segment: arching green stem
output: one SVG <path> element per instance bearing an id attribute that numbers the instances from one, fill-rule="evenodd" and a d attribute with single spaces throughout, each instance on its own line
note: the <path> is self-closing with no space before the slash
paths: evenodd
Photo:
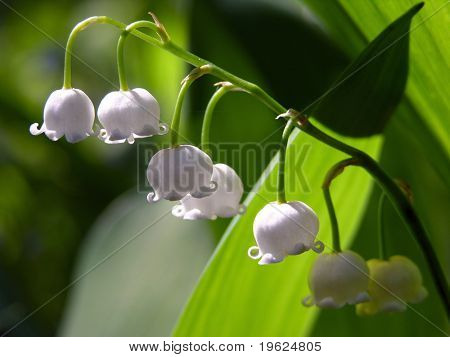
<path id="1" fill-rule="evenodd" d="M 125 40 L 128 35 L 128 31 L 123 31 L 118 41 L 117 50 L 117 56 L 118 74 L 120 86 L 120 90 L 125 91 L 129 89 L 128 87 L 125 70 L 124 59 L 124 46 Z"/>
<path id="2" fill-rule="evenodd" d="M 330 192 L 330 187 L 332 182 L 336 177 L 342 173 L 345 168 L 350 165 L 355 164 L 355 160 L 351 158 L 349 159 L 343 160 L 334 165 L 327 173 L 322 186 L 323 193 L 330 219 L 332 234 L 333 250 L 336 252 L 341 252 L 340 239 L 339 228 L 336 214 L 332 200 Z"/>
<path id="3" fill-rule="evenodd" d="M 220 100 L 229 90 L 226 86 L 221 86 L 211 97 L 208 103 L 203 120 L 201 135 L 201 149 L 209 155 L 211 156 L 210 141 L 210 129 L 214 110 L 217 104 Z"/>
<path id="4" fill-rule="evenodd" d="M 328 187 L 324 187 L 323 190 L 324 197 L 329 215 L 331 225 L 332 233 L 332 243 L 333 251 L 337 252 L 341 252 L 340 239 L 339 228 L 337 219 L 333 203 L 331 197 L 330 191 Z"/>
<path id="5" fill-rule="evenodd" d="M 202 150 L 211 156 L 210 141 L 210 129 L 214 111 L 217 104 L 225 94 L 231 91 L 242 91 L 241 89 L 228 82 L 222 82 L 215 84 L 220 86 L 211 97 L 209 102 L 205 111 L 202 128 L 201 135 L 201 142 L 200 146 Z"/>
<path id="6" fill-rule="evenodd" d="M 171 144 L 172 147 L 175 147 L 179 145 L 178 142 L 181 118 L 181 112 L 186 93 L 193 82 L 205 74 L 210 72 L 210 66 L 206 65 L 201 67 L 193 69 L 191 72 L 182 82 L 182 83 L 176 102 L 173 117 L 170 128 Z"/>
<path id="7" fill-rule="evenodd" d="M 286 124 L 282 136 L 281 144 L 279 152 L 278 178 L 277 197 L 277 201 L 280 203 L 286 203 L 285 182 L 285 167 L 287 148 L 290 134 L 295 127 L 295 123 L 290 120 Z"/>
<path id="8" fill-rule="evenodd" d="M 140 20 L 132 23 L 126 26 L 125 31 L 130 32 L 139 28 L 148 28 L 150 29 L 159 35 L 161 39 L 160 30 L 160 28 L 154 23 L 150 21 L 142 20 Z"/>
<path id="9" fill-rule="evenodd" d="M 79 23 L 74 27 L 69 36 L 66 46 L 64 68 L 64 77 L 63 88 L 66 89 L 72 88 L 71 77 L 71 62 L 73 50 L 73 46 L 76 38 L 79 33 L 91 25 L 96 24 L 103 24 L 107 23 L 117 27 L 125 29 L 125 25 L 108 17 L 102 16 L 95 16 L 84 20 Z"/>
<path id="10" fill-rule="evenodd" d="M 387 257 L 386 246 L 385 234 L 384 219 L 383 215 L 384 211 L 385 200 L 386 196 L 384 192 L 382 192 L 379 199 L 378 206 L 378 226 L 379 248 L 379 258 L 385 261 Z"/>
<path id="11" fill-rule="evenodd" d="M 126 30 L 132 35 L 146 42 L 169 52 L 195 67 L 199 67 L 207 65 L 210 69 L 209 73 L 214 76 L 224 81 L 227 81 L 248 92 L 258 99 L 275 113 L 280 114 L 287 110 L 267 93 L 258 86 L 252 83 L 234 75 L 227 71 L 200 57 L 178 46 L 172 42 L 160 23 L 156 24 L 148 21 L 138 21 L 128 26 L 124 23 L 115 20 L 106 16 L 94 16 L 82 21 L 76 25 L 69 36 L 66 49 L 64 77 L 64 88 L 71 88 L 71 60 L 73 43 L 78 33 L 93 24 L 109 24 L 114 26 L 122 31 Z M 157 39 L 138 30 L 136 30 L 141 27 L 147 27 L 157 32 L 161 39 Z"/>
<path id="12" fill-rule="evenodd" d="M 174 147 L 178 146 L 178 135 L 181 119 L 181 112 L 186 93 L 193 81 L 191 80 L 187 80 L 183 82 L 183 83 L 180 89 L 176 102 L 173 117 L 171 122 L 170 131 L 171 142 L 171 146 Z"/>
<path id="13" fill-rule="evenodd" d="M 125 28 L 122 32 L 118 41 L 117 50 L 117 56 L 118 74 L 120 86 L 120 90 L 125 91 L 129 89 L 126 77 L 125 67 L 124 60 L 124 49 L 125 41 L 129 33 L 134 30 L 140 28 L 148 28 L 158 33 L 159 29 L 155 24 L 149 21 L 137 21 L 132 23 Z"/>

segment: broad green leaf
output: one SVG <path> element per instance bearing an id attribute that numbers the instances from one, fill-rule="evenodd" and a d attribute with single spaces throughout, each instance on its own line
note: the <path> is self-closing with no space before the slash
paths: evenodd
<path id="1" fill-rule="evenodd" d="M 448 99 L 450 95 L 450 43 L 448 39 L 448 25 L 450 21 L 450 3 L 446 0 L 429 0 L 416 18 L 411 34 L 410 67 L 410 73 L 406 93 L 408 99 L 420 116 L 424 120 L 449 154 L 450 148 L 449 134 L 450 130 L 450 123 L 448 119 L 450 112 L 450 105 Z M 342 0 L 343 6 L 367 38 L 374 36 L 377 27 L 382 27 L 405 9 L 415 4 L 416 0 L 404 0 L 387 2 L 378 0 L 369 2 Z M 368 17 L 372 21 L 365 21 Z"/>
<path id="2" fill-rule="evenodd" d="M 449 162 L 450 150 L 450 122 L 448 118 L 450 114 L 449 98 L 450 94 L 450 44 L 447 40 L 448 31 L 442 30 L 447 28 L 450 20 L 450 9 L 449 2 L 445 0 L 428 0 L 421 11 L 416 15 L 410 34 L 410 60 L 408 81 L 404 97 L 399 109 L 402 114 L 396 113 L 391 122 L 403 129 L 398 134 L 409 136 L 410 140 L 417 142 L 421 149 L 443 181 L 450 187 L 450 166 Z M 355 57 L 367 42 L 375 37 L 383 28 L 417 2 L 413 0 L 384 1 L 380 0 L 368 1 L 346 0 L 326 0 L 319 2 L 312 0 L 303 1 L 319 16 L 324 23 L 328 35 L 333 38 L 335 42 L 351 56 Z"/>
<path id="3" fill-rule="evenodd" d="M 104 262 L 87 274 L 72 288 L 60 331 L 60 335 L 67 336 L 160 336 L 169 334 L 200 273 L 204 267 L 214 247 L 214 242 L 210 228 L 206 222 L 184 222 L 172 216 L 171 211 L 173 203 L 165 202 L 155 205 L 148 205 L 144 195 L 128 194 L 116 201 L 100 218 L 88 236 L 74 275 L 74 279 L 89 271 L 99 263 Z M 136 237 L 145 227 L 149 228 Z M 109 259 L 104 259 L 116 251 Z"/>
<path id="4" fill-rule="evenodd" d="M 245 202 L 248 207 L 244 216 L 234 219 L 226 232 L 201 278 L 198 285 L 177 325 L 174 334 L 180 336 L 290 336 L 307 334 L 317 313 L 316 308 L 304 308 L 299 301 L 309 293 L 306 282 L 307 273 L 316 253 L 311 252 L 288 258 L 281 264 L 261 267 L 254 261 L 247 257 L 247 249 L 254 244 L 252 229 L 253 220 L 257 212 L 268 202 L 275 200 L 276 194 L 275 190 L 277 158 L 276 157 Z M 326 172 L 330 166 L 345 156 L 327 147 L 302 133 L 298 133 L 288 149 L 287 168 L 287 176 L 295 179 L 288 180 L 287 191 L 288 199 L 304 201 L 316 211 L 320 218 L 321 225 L 319 237 L 326 245 L 330 244 L 331 232 L 327 214 L 320 187 Z M 344 246 L 349 245 L 362 217 L 371 185 L 368 176 L 361 170 L 350 168 L 351 175 L 345 175 L 333 186 L 332 190 L 340 221 Z M 351 143 L 377 157 L 381 142 L 380 138 L 374 137 L 370 139 L 346 139 Z M 308 154 L 304 157 L 301 150 L 307 150 Z"/>
<path id="5" fill-rule="evenodd" d="M 423 2 L 411 8 L 411 9 L 381 32 L 347 68 L 319 101 L 317 105 L 313 110 L 314 116 L 329 127 L 342 134 L 360 137 L 381 133 L 392 115 L 403 94 L 406 84 L 408 73 L 409 45 L 409 30 L 412 18 L 422 7 Z"/>

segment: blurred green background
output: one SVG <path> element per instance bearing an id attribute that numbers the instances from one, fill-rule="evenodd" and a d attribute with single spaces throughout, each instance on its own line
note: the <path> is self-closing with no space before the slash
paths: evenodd
<path id="1" fill-rule="evenodd" d="M 71 28 L 79 21 L 92 15 L 107 15 L 124 22 L 148 18 L 148 10 L 156 13 L 176 43 L 244 78 L 259 84 L 287 107 L 304 108 L 323 94 L 351 61 L 384 27 L 415 3 L 411 1 L 343 1 L 255 0 L 79 1 L 6 1 L 14 10 L 0 3 L 0 334 L 7 331 L 29 314 L 34 313 L 10 332 L 11 336 L 96 335 L 168 335 L 172 332 L 187 301 L 230 220 L 211 222 L 184 222 L 170 216 L 170 204 L 146 205 L 141 183 L 145 175 L 146 163 L 142 154 L 146 142 L 165 141 L 166 137 L 145 139 L 141 145 L 106 145 L 92 138 L 72 146 L 63 140 L 53 143 L 43 136 L 33 137 L 28 133 L 29 124 L 42 121 L 42 108 L 49 93 L 62 85 L 64 45 Z M 448 7 L 411 35 L 410 79 L 405 96 L 385 131 L 380 162 L 392 176 L 404 178 L 411 186 L 415 196 L 415 206 L 429 233 L 445 271 L 449 275 L 450 190 L 449 157 L 449 44 L 439 27 L 450 19 Z M 414 312 L 363 319 L 356 317 L 352 308 L 322 312 L 310 321 L 305 333 L 316 335 L 443 335 L 433 324 L 445 330 L 448 323 L 420 251 L 390 208 L 386 213 L 390 253 L 409 255 L 421 268 L 430 297 L 416 309 L 434 324 L 424 320 Z M 164 122 L 170 120 L 180 80 L 189 72 L 189 67 L 177 59 L 134 38 L 127 41 L 126 62 L 130 86 L 148 88 L 160 102 Z M 103 96 L 117 85 L 115 50 L 118 32 L 107 26 L 95 26 L 79 35 L 74 52 L 90 66 L 73 60 L 73 85 L 86 91 L 97 107 Z M 217 108 L 211 139 L 216 142 L 277 142 L 281 136 L 280 125 L 267 110 L 250 97 L 231 93 Z M 376 204 L 379 192 L 375 187 L 368 196 L 352 234 L 353 248 L 368 259 L 376 253 Z M 212 92 L 213 79 L 205 79 L 191 87 L 183 121 L 183 135 L 198 145 L 203 111 Z M 216 160 L 235 166 L 249 191 L 270 160 L 269 152 L 255 159 L 245 157 L 237 166 L 229 153 L 223 152 Z M 247 321 L 231 321 L 227 331 L 213 330 L 201 334 L 265 334 L 264 326 L 257 330 Z M 426 1 L 422 20 L 445 2 Z M 127 241 L 150 224 L 154 224 L 131 243 Z M 40 310 L 33 312 L 58 292 L 62 292 Z M 70 283 L 93 268 L 91 272 L 65 290 Z M 211 290 L 210 303 L 216 301 Z M 279 336 L 290 333 L 280 329 Z M 430 46 L 422 49 L 425 40 Z"/>

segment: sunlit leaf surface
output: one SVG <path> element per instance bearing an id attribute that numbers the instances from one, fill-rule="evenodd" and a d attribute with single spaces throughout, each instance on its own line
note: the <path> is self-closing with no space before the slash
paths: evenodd
<path id="1" fill-rule="evenodd" d="M 404 92 L 408 73 L 409 47 L 409 31 L 412 18 L 422 7 L 423 2 L 412 8 L 380 33 L 337 79 L 327 92 L 317 103 L 313 113 L 320 121 L 339 133 L 358 137 L 374 135 L 382 132 L 392 115 Z"/>

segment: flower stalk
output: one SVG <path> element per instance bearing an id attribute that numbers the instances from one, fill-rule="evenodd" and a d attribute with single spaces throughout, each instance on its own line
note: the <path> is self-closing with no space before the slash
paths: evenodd
<path id="1" fill-rule="evenodd" d="M 210 129 L 212 121 L 214 111 L 217 104 L 225 94 L 231 91 L 242 91 L 240 88 L 235 86 L 229 82 L 220 82 L 215 84 L 220 87 L 216 91 L 211 97 L 206 108 L 203 121 L 201 135 L 201 142 L 200 146 L 202 150 L 211 156 L 210 141 Z"/>
<path id="2" fill-rule="evenodd" d="M 379 258 L 382 260 L 386 260 L 387 258 L 386 244 L 385 235 L 384 221 L 383 216 L 384 218 L 384 212 L 385 200 L 386 196 L 384 192 L 382 192 L 379 199 L 378 206 L 378 226 L 379 248 Z"/>
<path id="3" fill-rule="evenodd" d="M 281 144 L 279 152 L 278 177 L 278 181 L 277 183 L 278 187 L 277 192 L 277 199 L 278 203 L 286 203 L 285 182 L 285 170 L 286 170 L 285 166 L 287 150 L 289 138 L 292 131 L 295 127 L 295 123 L 289 120 L 286 125 L 283 132 L 282 137 Z"/>
<path id="4" fill-rule="evenodd" d="M 334 206 L 332 200 L 330 192 L 330 187 L 333 180 L 344 171 L 345 167 L 352 165 L 356 163 L 354 159 L 350 158 L 350 159 L 343 160 L 334 165 L 327 173 L 322 186 L 323 193 L 327 208 L 329 214 L 332 232 L 332 238 L 333 250 L 336 252 L 341 252 L 340 239 L 339 228 L 336 214 Z"/>
<path id="5" fill-rule="evenodd" d="M 124 58 L 124 46 L 125 40 L 128 36 L 128 32 L 127 31 L 123 31 L 118 41 L 117 48 L 117 59 L 118 73 L 120 88 L 121 91 L 127 91 L 129 88 L 127 82 L 125 71 Z"/>
<path id="6" fill-rule="evenodd" d="M 181 116 L 181 112 L 185 97 L 188 90 L 191 85 L 195 80 L 199 78 L 205 74 L 210 72 L 210 67 L 207 65 L 193 69 L 190 74 L 183 79 L 179 93 L 176 102 L 173 116 L 170 128 L 171 146 L 176 148 L 179 144 L 179 135 L 178 135 L 180 128 Z"/>

